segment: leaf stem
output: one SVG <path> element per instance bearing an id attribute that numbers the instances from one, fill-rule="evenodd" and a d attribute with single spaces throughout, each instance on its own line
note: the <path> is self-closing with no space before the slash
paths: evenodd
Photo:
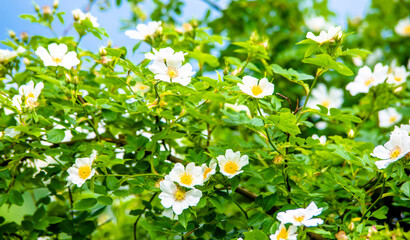
<path id="1" fill-rule="evenodd" d="M 382 189 L 377 199 L 373 203 L 366 211 L 362 216 L 360 220 L 360 222 L 362 222 L 371 209 L 379 202 L 382 197 L 382 196 L 384 192 L 385 187 L 386 179 L 383 175 L 382 173 L 381 177 L 383 180 L 383 182 Z"/>
<path id="2" fill-rule="evenodd" d="M 264 130 L 267 137 L 269 143 L 273 148 L 276 151 L 281 154 L 281 153 L 275 143 L 272 141 L 268 132 L 268 130 L 266 126 L 266 123 L 260 109 L 258 100 L 256 98 L 255 100 L 255 104 L 257 108 L 259 114 L 262 118 L 262 119 L 264 126 Z"/>

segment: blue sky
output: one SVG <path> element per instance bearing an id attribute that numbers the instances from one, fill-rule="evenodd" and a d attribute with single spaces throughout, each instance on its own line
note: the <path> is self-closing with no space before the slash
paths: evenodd
<path id="1" fill-rule="evenodd" d="M 18 35 L 22 32 L 27 32 L 30 36 L 35 35 L 52 36 L 50 30 L 43 26 L 36 24 L 31 24 L 26 20 L 20 19 L 18 16 L 22 14 L 34 14 L 34 8 L 32 0 L 9 0 L 3 2 L 0 11 L 0 40 L 8 39 L 8 30 L 12 30 Z M 99 11 L 96 5 L 92 8 L 91 14 L 98 18 L 99 25 L 106 29 L 114 46 L 125 46 L 131 50 L 136 41 L 128 38 L 120 29 L 121 25 L 121 20 L 130 16 L 128 4 L 124 3 L 120 8 L 114 7 L 108 11 Z M 364 16 L 369 4 L 369 0 L 329 0 L 329 8 L 336 13 L 337 17 L 332 21 L 338 25 L 345 26 L 347 17 Z M 209 6 L 200 0 L 186 0 L 182 16 L 179 20 L 186 21 L 194 17 L 199 18 L 204 15 Z M 60 4 L 59 11 L 66 11 L 65 19 L 66 27 L 73 22 L 72 17 L 71 10 L 78 8 L 82 9 L 86 6 L 88 1 L 82 0 L 60 0 Z M 108 39 L 100 40 L 91 35 L 84 38 L 81 43 L 81 47 L 94 51 L 106 44 Z M 37 4 L 41 7 L 45 5 L 52 5 L 53 0 L 36 0 Z M 65 27 L 56 22 L 53 26 L 58 34 L 62 34 Z M 223 8 L 229 0 L 214 0 L 217 4 Z M 140 53 L 148 50 L 147 46 L 143 45 L 135 55 L 140 55 Z M 149 12 L 152 5 L 148 3 L 143 5 L 144 11 Z M 71 28 L 69 35 L 77 37 L 75 30 Z M 211 16 L 217 17 L 218 13 L 214 11 Z M 134 56 L 136 61 L 141 58 L 138 56 Z M 0 48 L 6 48 L 3 44 Z"/>

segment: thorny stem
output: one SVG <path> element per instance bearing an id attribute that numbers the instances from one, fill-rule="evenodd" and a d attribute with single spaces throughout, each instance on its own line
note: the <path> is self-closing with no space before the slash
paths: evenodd
<path id="1" fill-rule="evenodd" d="M 136 233 L 137 227 L 138 221 L 139 221 L 142 215 L 142 213 L 140 213 L 137 218 L 134 224 L 133 229 L 134 236 L 134 240 L 137 240 L 137 231 Z M 158 193 L 154 193 L 154 194 L 149 201 L 150 204 L 154 199 Z M 143 211 L 144 213 L 147 208 L 146 206 Z"/>
<path id="2" fill-rule="evenodd" d="M 73 200 L 71 191 L 71 187 L 69 186 L 68 185 L 68 189 L 70 204 L 70 210 L 72 219 L 74 219 L 73 206 Z"/>

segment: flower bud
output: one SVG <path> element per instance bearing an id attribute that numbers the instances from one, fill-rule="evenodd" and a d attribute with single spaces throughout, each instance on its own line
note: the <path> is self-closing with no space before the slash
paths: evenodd
<path id="1" fill-rule="evenodd" d="M 78 76 L 74 76 L 72 81 L 73 83 L 73 84 L 77 85 L 79 82 Z"/>
<path id="2" fill-rule="evenodd" d="M 42 11 L 43 9 L 43 14 L 46 15 L 50 15 L 52 11 L 51 12 L 51 7 L 46 5 L 47 6 L 43 6 Z"/>
<path id="3" fill-rule="evenodd" d="M 67 72 L 65 75 L 65 79 L 66 83 L 70 83 L 72 81 L 71 77 Z"/>
<path id="4" fill-rule="evenodd" d="M 348 131 L 348 136 L 349 138 L 353 138 L 355 134 L 354 130 L 352 129 L 350 129 L 349 133 Z"/>
<path id="5" fill-rule="evenodd" d="M 336 232 L 335 236 L 337 240 L 347 240 L 349 239 L 344 231 L 341 231 L 337 233 Z"/>
<path id="6" fill-rule="evenodd" d="M 58 8 L 59 4 L 59 0 L 54 0 L 53 4 L 53 8 L 56 9 Z"/>
<path id="7" fill-rule="evenodd" d="M 75 22 L 76 20 L 76 22 L 80 20 L 80 14 L 77 12 L 73 12 L 73 17 Z"/>
<path id="8" fill-rule="evenodd" d="M 193 30 L 193 26 L 189 23 L 185 23 L 182 25 L 182 29 L 183 28 L 185 32 L 189 32 Z"/>
<path id="9" fill-rule="evenodd" d="M 40 8 L 38 4 L 35 4 L 35 10 L 38 14 L 40 12 Z"/>
<path id="10" fill-rule="evenodd" d="M 29 37 L 27 32 L 23 32 L 21 33 L 20 34 L 20 38 L 25 42 L 27 42 Z"/>
<path id="11" fill-rule="evenodd" d="M 105 47 L 100 47 L 99 49 L 99 53 L 102 57 L 103 56 L 107 55 L 107 51 L 106 51 Z"/>
<path id="12" fill-rule="evenodd" d="M 277 156 L 273 159 L 273 163 L 278 164 L 280 164 L 284 162 L 284 158 L 283 155 L 279 155 Z"/>
<path id="13" fill-rule="evenodd" d="M 9 29 L 8 35 L 9 33 L 10 38 L 15 39 L 16 35 L 14 31 L 10 30 Z"/>
<path id="14" fill-rule="evenodd" d="M 348 229 L 351 231 L 353 231 L 355 227 L 355 225 L 353 221 L 349 224 Z"/>
<path id="15" fill-rule="evenodd" d="M 29 65 L 31 62 L 29 59 L 24 57 L 23 60 L 23 61 L 25 65 Z"/>

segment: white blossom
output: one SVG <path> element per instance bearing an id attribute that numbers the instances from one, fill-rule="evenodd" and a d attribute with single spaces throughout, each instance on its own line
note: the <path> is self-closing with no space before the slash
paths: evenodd
<path id="1" fill-rule="evenodd" d="M 181 163 L 176 163 L 174 167 L 170 172 L 168 176 L 170 180 L 176 182 L 180 185 L 189 188 L 194 188 L 195 185 L 203 185 L 204 180 L 203 175 L 202 168 L 198 166 L 195 166 L 195 163 L 190 162 L 185 168 Z"/>
<path id="2" fill-rule="evenodd" d="M 79 22 L 81 22 L 88 19 L 91 23 L 92 23 L 93 27 L 98 27 L 100 26 L 97 21 L 97 19 L 94 15 L 93 17 L 90 12 L 85 13 L 81 10 L 79 9 L 78 9 L 71 10 L 75 20 Z"/>
<path id="3" fill-rule="evenodd" d="M 157 32 L 161 32 L 162 30 L 162 22 L 160 21 L 151 21 L 153 22 L 148 22 L 148 24 L 138 24 L 136 28 L 136 30 L 129 30 L 125 31 L 125 34 L 129 37 L 133 39 L 141 40 L 145 40 L 147 37 L 155 35 Z"/>
<path id="4" fill-rule="evenodd" d="M 55 43 L 51 43 L 53 44 L 48 45 L 48 51 L 43 47 L 41 46 L 37 48 L 36 53 L 42 60 L 45 66 L 62 66 L 68 70 L 77 65 L 81 62 L 80 61 L 77 57 L 77 53 L 73 51 L 71 51 L 67 53 L 67 45 L 63 44 L 56 45 L 58 44 Z"/>
<path id="5" fill-rule="evenodd" d="M 392 126 L 394 125 L 402 119 L 402 115 L 394 108 L 390 107 L 390 108 L 385 109 L 378 112 L 379 120 L 379 126 L 387 128 Z"/>
<path id="6" fill-rule="evenodd" d="M 320 109 L 317 105 L 321 105 L 329 109 L 332 108 L 340 108 L 342 105 L 344 100 L 343 97 L 343 90 L 333 87 L 331 87 L 328 92 L 326 85 L 322 83 L 319 83 L 316 88 L 312 90 L 310 99 L 306 105 L 310 108 L 321 110 Z"/>
<path id="7" fill-rule="evenodd" d="M 380 63 L 378 63 L 375 67 L 373 73 L 371 70 L 368 66 L 365 66 L 359 69 L 358 73 L 353 82 L 351 82 L 346 86 L 346 90 L 348 90 L 353 96 L 358 94 L 359 93 L 368 93 L 370 88 L 384 82 L 385 79 L 387 78 L 388 66 L 384 66 Z"/>
<path id="8" fill-rule="evenodd" d="M 305 18 L 305 23 L 308 28 L 312 31 L 317 32 L 330 28 L 332 26 L 331 23 L 327 22 L 325 18 L 322 16 L 311 16 L 307 18 Z"/>
<path id="9" fill-rule="evenodd" d="M 180 215 L 184 209 L 186 209 L 190 206 L 196 206 L 202 196 L 202 192 L 197 189 L 193 189 L 186 191 L 179 187 L 173 182 L 166 179 L 160 182 L 160 188 L 162 192 L 160 193 L 159 198 L 161 200 L 161 204 L 166 208 L 172 207 L 172 209 L 176 215 Z"/>
<path id="10" fill-rule="evenodd" d="M 296 226 L 302 226 L 311 227 L 319 225 L 319 224 L 323 224 L 323 220 L 319 218 L 313 218 L 313 216 L 315 216 L 320 215 L 323 209 L 324 208 L 317 208 L 316 204 L 312 201 L 307 208 L 301 208 L 290 210 L 288 210 L 284 212 L 280 212 L 277 214 L 277 218 L 282 224 L 291 223 Z"/>
<path id="11" fill-rule="evenodd" d="M 80 187 L 85 183 L 87 179 L 91 179 L 91 177 L 95 174 L 96 170 L 92 168 L 92 164 L 95 159 L 96 159 L 97 155 L 97 151 L 93 149 L 93 152 L 90 157 L 86 158 L 77 158 L 75 164 L 67 170 L 67 171 L 69 175 L 67 178 L 68 184 L 66 185 L 75 184 L 79 187 Z"/>
<path id="12" fill-rule="evenodd" d="M 270 240 L 297 240 L 297 227 L 293 225 L 289 226 L 288 230 L 283 223 L 281 223 L 278 230 L 274 233 L 275 234 L 270 235 Z"/>
<path id="13" fill-rule="evenodd" d="M 405 37 L 406 37 L 410 36 L 410 18 L 408 17 L 404 19 L 402 19 L 400 20 L 395 27 L 395 32 L 399 35 Z"/>
<path id="14" fill-rule="evenodd" d="M 410 134 L 410 121 L 409 119 L 409 124 L 401 124 L 400 127 L 401 130 L 408 132 L 409 136 Z"/>
<path id="15" fill-rule="evenodd" d="M 235 152 L 234 153 L 232 149 L 227 149 L 225 155 L 221 155 L 217 157 L 218 162 L 220 170 L 221 173 L 229 178 L 231 178 L 243 172 L 242 167 L 248 164 L 249 162 L 248 156 L 246 155 L 241 156 L 240 152 L 239 151 Z"/>
<path id="16" fill-rule="evenodd" d="M 340 39 L 342 36 L 342 30 L 340 26 L 336 27 L 331 27 L 327 30 L 329 31 L 321 31 L 319 35 L 317 36 L 310 32 L 307 33 L 306 38 L 310 39 L 320 44 L 321 45 L 327 42 L 334 41 L 337 39 Z"/>
<path id="17" fill-rule="evenodd" d="M 210 177 L 214 174 L 215 174 L 216 170 L 217 163 L 215 159 L 212 159 L 208 167 L 205 163 L 201 165 L 203 177 L 203 181 L 205 182 L 205 181 L 209 180 Z"/>
<path id="18" fill-rule="evenodd" d="M 406 82 L 407 77 L 410 75 L 410 72 L 407 72 L 405 66 L 400 66 L 402 67 L 394 67 L 392 71 L 388 75 L 387 81 L 385 82 L 392 84 L 399 85 Z"/>
<path id="19" fill-rule="evenodd" d="M 243 84 L 241 83 L 237 84 L 242 91 L 247 94 L 253 97 L 258 98 L 262 98 L 266 96 L 272 95 L 274 91 L 274 84 L 270 83 L 266 78 L 261 78 L 263 79 L 259 80 L 256 78 L 249 76 L 244 76 L 242 80 Z"/>
<path id="20" fill-rule="evenodd" d="M 154 48 L 151 50 L 155 53 L 154 54 L 150 52 L 145 54 L 145 58 L 151 60 L 162 62 L 166 61 L 168 59 L 172 59 L 175 61 L 179 61 L 183 62 L 185 60 L 184 56 L 188 54 L 186 53 L 181 52 L 183 51 L 176 52 L 170 47 L 165 47 L 167 48 L 163 48 L 158 51 Z"/>
<path id="21" fill-rule="evenodd" d="M 327 140 L 327 137 L 324 135 L 320 136 L 320 138 L 317 134 L 313 134 L 312 137 L 312 139 L 316 139 L 319 140 L 320 144 L 325 145 Z"/>
<path id="22" fill-rule="evenodd" d="M 410 152 L 410 137 L 408 132 L 396 126 L 393 132 L 391 132 L 389 141 L 382 145 L 378 145 L 373 151 L 372 156 L 384 160 L 376 161 L 375 163 L 378 169 L 385 169 L 391 163 L 396 161 L 400 159 Z"/>
<path id="23" fill-rule="evenodd" d="M 136 84 L 135 85 L 131 87 L 134 92 L 138 92 L 145 93 L 149 91 L 150 89 L 150 87 L 140 82 L 136 82 Z"/>
<path id="24" fill-rule="evenodd" d="M 35 86 L 33 81 L 31 81 L 26 85 L 20 86 L 19 89 L 19 95 L 15 95 L 12 100 L 12 105 L 16 107 L 17 109 L 21 111 L 23 107 L 27 107 L 31 109 L 37 107 L 38 105 L 38 98 L 44 86 L 45 85 L 41 82 L 39 83 Z"/>
<path id="25" fill-rule="evenodd" d="M 9 62 L 11 60 L 16 57 L 17 57 L 18 53 L 16 51 L 12 51 L 5 49 L 0 49 L 0 64 Z"/>

